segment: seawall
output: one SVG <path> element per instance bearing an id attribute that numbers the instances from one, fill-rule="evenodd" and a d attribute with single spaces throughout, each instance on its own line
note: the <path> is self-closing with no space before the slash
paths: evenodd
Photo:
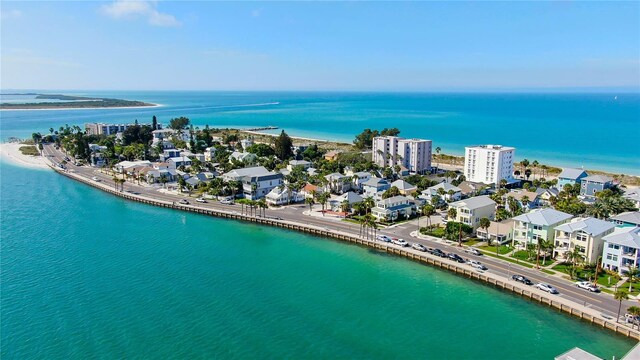
<path id="1" fill-rule="evenodd" d="M 616 323 L 615 319 L 604 316 L 595 310 L 569 300 L 551 295 L 538 289 L 507 280 L 495 274 L 484 272 L 480 272 L 447 259 L 443 259 L 430 254 L 398 247 L 377 241 L 362 238 L 338 231 L 290 221 L 252 216 L 215 209 L 204 209 L 197 206 L 178 204 L 172 202 L 155 199 L 144 196 L 119 191 L 106 184 L 92 181 L 72 172 L 66 172 L 51 166 L 54 171 L 67 177 L 119 197 L 129 200 L 151 205 L 185 211 L 222 218 L 231 219 L 266 225 L 334 239 L 372 248 L 455 273 L 497 288 L 502 290 L 509 291 L 522 297 L 556 309 L 593 324 L 630 338 L 640 340 L 640 331 Z"/>

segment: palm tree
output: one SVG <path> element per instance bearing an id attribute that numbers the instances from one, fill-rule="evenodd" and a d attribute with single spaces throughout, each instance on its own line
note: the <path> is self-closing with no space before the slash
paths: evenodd
<path id="1" fill-rule="evenodd" d="M 262 217 L 266 217 L 266 210 L 268 207 L 268 206 L 265 199 L 263 198 L 259 200 L 258 201 L 258 205 L 259 207 L 262 211 Z"/>
<path id="2" fill-rule="evenodd" d="M 448 213 L 447 211 L 447 216 L 449 220 L 455 220 L 457 215 L 457 210 L 454 208 L 449 208 Z"/>
<path id="3" fill-rule="evenodd" d="M 324 217 L 325 213 L 325 208 L 328 201 L 330 197 L 329 193 L 323 193 L 319 195 L 318 200 L 322 207 L 322 214 Z"/>
<path id="4" fill-rule="evenodd" d="M 435 150 L 436 153 L 439 157 L 440 151 L 441 153 L 441 149 L 440 147 L 436 147 Z M 436 161 L 436 173 L 437 173 L 439 169 L 438 162 L 439 161 Z M 435 158 L 437 159 L 437 157 Z"/>
<path id="5" fill-rule="evenodd" d="M 534 160 L 531 165 L 534 169 L 533 173 L 534 175 L 534 179 L 535 177 L 536 171 L 535 171 L 537 168 L 539 164 L 540 163 L 536 160 Z"/>
<path id="6" fill-rule="evenodd" d="M 580 252 L 579 248 L 575 247 L 572 251 L 569 251 L 565 252 L 565 259 L 575 265 L 579 264 L 584 258 L 584 257 Z"/>
<path id="7" fill-rule="evenodd" d="M 374 201 L 373 197 L 369 196 L 363 200 L 363 205 L 365 208 L 365 214 L 368 214 L 375 205 L 375 201 Z"/>
<path id="8" fill-rule="evenodd" d="M 491 223 L 490 219 L 486 217 L 484 217 L 479 220 L 479 227 L 482 229 L 484 229 L 487 235 L 487 245 L 490 245 L 491 243 L 490 235 L 487 230 Z"/>
<path id="9" fill-rule="evenodd" d="M 527 159 L 523 159 L 520 163 L 521 166 L 523 170 L 523 173 L 527 169 L 529 165 L 529 161 Z"/>
<path id="10" fill-rule="evenodd" d="M 553 248 L 555 247 L 553 241 L 542 239 L 540 240 L 541 244 L 540 246 L 543 252 L 543 266 L 546 265 L 546 258 L 549 250 L 553 252 Z"/>
<path id="11" fill-rule="evenodd" d="M 342 201 L 340 205 L 341 211 L 347 213 L 349 212 L 351 206 L 348 200 L 346 199 Z"/>
<path id="12" fill-rule="evenodd" d="M 628 294 L 621 289 L 617 289 L 615 293 L 614 294 L 614 299 L 619 301 L 619 307 L 617 315 L 616 322 L 619 323 L 620 312 L 621 310 L 622 302 L 629 299 Z"/>
<path id="13" fill-rule="evenodd" d="M 640 272 L 636 266 L 629 266 L 628 270 L 627 270 L 626 274 L 629 284 L 629 293 L 631 293 L 633 289 L 632 288 L 632 284 L 636 279 L 636 278 Z"/>
<path id="14" fill-rule="evenodd" d="M 431 225 L 431 222 L 430 217 L 434 215 L 435 215 L 436 212 L 434 207 L 433 206 L 429 204 L 426 204 L 422 206 L 421 210 L 423 215 L 427 217 L 428 222 L 428 226 L 430 229 Z M 420 230 L 419 221 L 418 219 L 418 230 Z"/>
<path id="15" fill-rule="evenodd" d="M 115 174 L 112 179 L 114 182 L 114 190 L 117 190 L 117 186 L 119 182 L 119 179 Z"/>
<path id="16" fill-rule="evenodd" d="M 305 199 L 305 203 L 309 205 L 309 214 L 311 217 L 312 207 L 315 203 L 315 201 L 313 197 L 310 197 Z"/>

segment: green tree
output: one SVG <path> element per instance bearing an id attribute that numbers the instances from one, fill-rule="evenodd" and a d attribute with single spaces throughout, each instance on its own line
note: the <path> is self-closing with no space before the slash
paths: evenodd
<path id="1" fill-rule="evenodd" d="M 447 212 L 447 216 L 448 220 L 453 221 L 456 219 L 457 215 L 457 210 L 454 208 L 449 208 L 449 209 Z"/>
<path id="2" fill-rule="evenodd" d="M 429 204 L 426 204 L 422 206 L 421 211 L 422 209 L 422 214 L 427 217 L 428 224 L 428 228 L 432 227 L 431 226 L 431 216 L 435 215 L 436 212 L 435 207 Z"/>
<path id="3" fill-rule="evenodd" d="M 188 118 L 184 117 L 177 117 L 179 118 L 174 118 L 170 120 L 169 127 L 170 128 L 182 134 L 185 129 L 190 125 L 190 121 Z"/>
<path id="4" fill-rule="evenodd" d="M 400 195 L 400 191 L 399 190 L 396 186 L 392 186 L 392 187 L 385 191 L 382 195 L 382 199 L 385 199 Z"/>
<path id="5" fill-rule="evenodd" d="M 315 201 L 313 197 L 309 197 L 305 199 L 305 203 L 308 205 L 309 205 L 309 215 L 311 215 L 313 205 L 315 204 Z"/>
<path id="6" fill-rule="evenodd" d="M 634 316 L 634 320 L 632 324 L 632 329 L 633 327 L 633 325 L 638 325 L 639 329 L 640 328 L 640 324 L 638 324 L 637 317 L 640 316 L 640 307 L 636 306 L 629 306 L 631 307 L 627 308 L 627 313 Z"/>
<path id="7" fill-rule="evenodd" d="M 293 144 L 291 138 L 286 134 L 283 129 L 281 133 L 275 140 L 275 147 L 274 151 L 276 156 L 281 160 L 287 160 L 293 156 L 293 152 L 292 148 Z"/>
<path id="8" fill-rule="evenodd" d="M 619 301 L 619 307 L 617 315 L 616 322 L 619 323 L 620 314 L 621 310 L 622 302 L 629 299 L 627 292 L 626 292 L 621 289 L 617 289 L 615 293 L 614 294 L 614 299 Z"/>
<path id="9" fill-rule="evenodd" d="M 632 290 L 632 285 L 635 281 L 637 277 L 640 273 L 639 269 L 635 266 L 629 266 L 628 270 L 627 270 L 626 274 L 629 284 L 629 293 L 631 293 L 633 289 Z"/>
<path id="10" fill-rule="evenodd" d="M 487 234 L 487 244 L 489 245 L 491 244 L 490 235 L 487 230 L 489 227 L 491 223 L 490 219 L 486 217 L 484 217 L 479 220 L 479 226 L 482 230 L 483 228 Z"/>

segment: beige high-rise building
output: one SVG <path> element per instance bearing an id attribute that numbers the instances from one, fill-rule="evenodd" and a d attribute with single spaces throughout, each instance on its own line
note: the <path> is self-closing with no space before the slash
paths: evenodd
<path id="1" fill-rule="evenodd" d="M 382 167 L 400 165 L 406 167 L 411 173 L 424 173 L 430 171 L 431 165 L 432 141 L 420 139 L 408 139 L 390 136 L 384 136 L 380 137 L 375 137 L 372 142 L 373 158 L 373 162 Z"/>

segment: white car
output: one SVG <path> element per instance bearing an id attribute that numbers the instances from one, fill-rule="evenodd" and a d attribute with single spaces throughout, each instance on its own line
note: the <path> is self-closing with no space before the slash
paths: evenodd
<path id="1" fill-rule="evenodd" d="M 392 243 L 400 246 L 405 247 L 409 246 L 409 243 L 402 239 L 394 238 L 392 239 Z"/>
<path id="2" fill-rule="evenodd" d="M 575 285 L 580 288 L 592 292 L 600 292 L 600 289 L 596 286 L 591 283 L 591 282 L 586 281 L 582 281 L 580 282 L 576 282 Z"/>
<path id="3" fill-rule="evenodd" d="M 427 250 L 423 245 L 417 243 L 413 243 L 412 246 L 413 249 L 418 250 L 424 252 L 428 251 Z"/>
<path id="4" fill-rule="evenodd" d="M 377 235 L 377 240 L 385 242 L 390 242 L 391 240 L 388 236 L 382 235 Z"/>
<path id="5" fill-rule="evenodd" d="M 92 176 L 92 180 L 97 182 L 100 181 L 98 177 L 94 176 L 93 178 Z"/>
<path id="6" fill-rule="evenodd" d="M 475 255 L 480 256 L 483 254 L 480 251 L 474 248 L 469 247 L 464 250 L 467 254 L 468 253 Z"/>
<path id="7" fill-rule="evenodd" d="M 206 203 L 207 202 L 204 198 L 198 197 L 200 198 L 196 198 L 196 202 L 202 203 Z"/>
<path id="8" fill-rule="evenodd" d="M 543 283 L 539 283 L 534 286 L 539 289 L 547 292 L 551 294 L 559 294 L 558 290 L 549 284 Z"/>
<path id="9" fill-rule="evenodd" d="M 478 261 L 474 260 L 470 260 L 466 263 L 473 267 L 479 270 L 487 270 L 488 268 Z"/>
<path id="10" fill-rule="evenodd" d="M 231 199 L 224 199 L 220 201 L 221 204 L 225 204 L 230 205 L 234 204 L 233 200 Z"/>

